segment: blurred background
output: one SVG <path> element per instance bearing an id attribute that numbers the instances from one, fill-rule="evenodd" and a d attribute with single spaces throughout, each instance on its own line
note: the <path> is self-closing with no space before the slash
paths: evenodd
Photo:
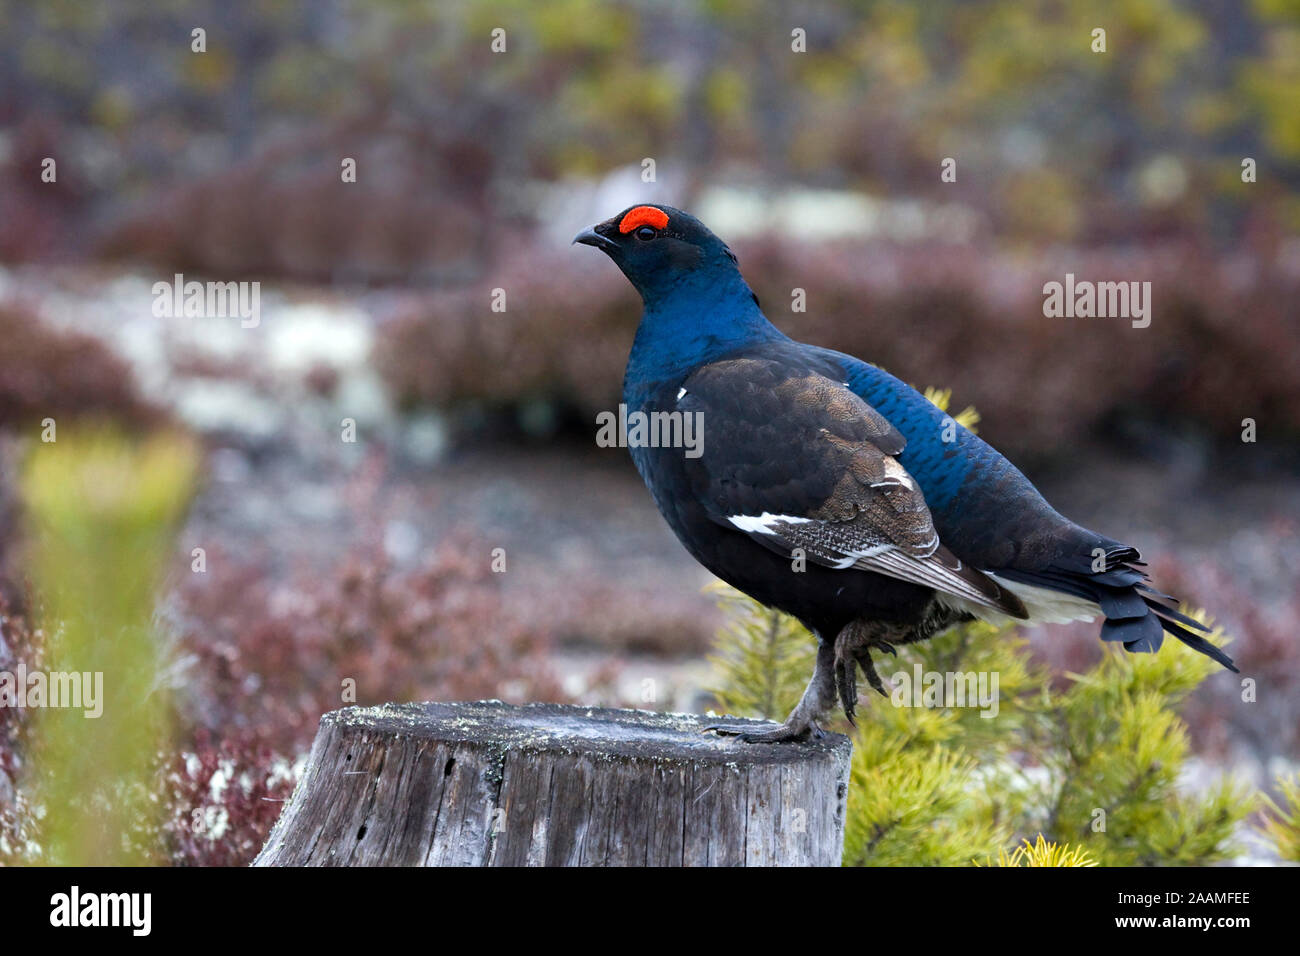
<path id="1" fill-rule="evenodd" d="M 979 411 L 979 433 L 1018 463 L 1063 513 L 1141 548 L 1159 587 L 1207 609 L 1236 639 L 1230 651 L 1259 687 L 1255 706 L 1242 709 L 1237 679 L 1207 680 L 1185 712 L 1201 760 L 1265 776 L 1300 750 L 1300 4 L 1294 0 L 821 2 L 447 2 L 158 0 L 153 3 L 0 0 L 0 669 L 43 654 L 45 595 L 59 584 L 23 511 L 46 418 L 57 422 L 59 441 L 134 442 L 165 433 L 196 459 L 186 509 L 156 511 L 173 529 L 154 605 L 126 609 L 163 637 L 156 683 L 176 738 L 163 756 L 162 837 L 173 862 L 244 862 L 277 815 L 323 711 L 354 702 L 497 697 L 692 710 L 710 706 L 708 647 L 721 621 L 708 581 L 661 521 L 624 451 L 595 447 L 595 413 L 616 407 L 640 302 L 604 256 L 568 244 L 575 231 L 640 201 L 689 208 L 729 242 L 773 321 L 794 337 L 850 352 Z M 1044 318 L 1042 285 L 1065 277 L 1152 282 L 1152 323 Z M 260 281 L 260 320 L 155 315 L 152 286 L 188 280 Z M 22 855 L 22 779 L 38 747 L 22 711 L 0 709 L 0 855 Z M 1062 675 L 1100 656 L 1095 624 L 1034 630 L 1034 652 Z M 89 483 L 131 499 L 139 480 L 127 467 L 96 470 Z M 807 311 L 790 310 L 793 288 L 806 289 Z"/>

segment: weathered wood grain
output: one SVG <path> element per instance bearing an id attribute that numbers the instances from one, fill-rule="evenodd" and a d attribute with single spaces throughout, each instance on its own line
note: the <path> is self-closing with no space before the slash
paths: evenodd
<path id="1" fill-rule="evenodd" d="M 514 706 L 492 702 L 430 703 L 346 709 L 324 715 L 303 777 L 254 865 L 555 866 L 838 865 L 842 847 L 850 750 L 849 739 L 835 734 L 807 744 L 745 744 L 701 732 L 710 721 L 698 716 L 551 705 Z"/>

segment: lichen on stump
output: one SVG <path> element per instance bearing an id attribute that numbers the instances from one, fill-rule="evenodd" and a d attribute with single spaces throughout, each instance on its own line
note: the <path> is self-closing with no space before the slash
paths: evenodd
<path id="1" fill-rule="evenodd" d="M 803 744 L 746 744 L 701 732 L 710 721 L 700 716 L 553 705 L 514 706 L 489 701 L 470 703 L 424 703 L 338 710 L 323 716 L 305 773 L 254 865 L 561 865 L 838 865 L 842 846 L 850 750 L 848 738 L 834 734 Z"/>

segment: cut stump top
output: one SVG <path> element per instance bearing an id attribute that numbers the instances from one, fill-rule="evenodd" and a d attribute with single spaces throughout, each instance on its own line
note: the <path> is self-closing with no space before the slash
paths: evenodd
<path id="1" fill-rule="evenodd" d="M 510 750 L 717 764 L 765 765 L 802 763 L 819 754 L 846 759 L 852 747 L 847 736 L 830 733 L 818 740 L 792 744 L 744 743 L 703 730 L 717 720 L 698 715 L 551 704 L 510 705 L 495 700 L 468 702 L 429 702 L 346 708 L 325 714 L 321 724 L 441 742 L 474 744 Z M 752 725 L 757 729 L 774 726 L 769 722 L 728 717 L 726 723 Z"/>

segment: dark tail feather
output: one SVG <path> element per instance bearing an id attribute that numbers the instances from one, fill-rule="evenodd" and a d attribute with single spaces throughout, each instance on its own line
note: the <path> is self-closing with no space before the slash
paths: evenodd
<path id="1" fill-rule="evenodd" d="M 1240 673 L 1233 660 L 1220 649 L 1204 638 L 1192 632 L 1175 622 L 1162 619 L 1163 628 L 1188 646 L 1210 657 L 1232 672 Z"/>
<path id="2" fill-rule="evenodd" d="M 1159 649 L 1163 641 L 1162 621 L 1155 615 L 1145 610 L 1140 616 L 1119 619 L 1108 617 L 1103 622 L 1100 635 L 1102 640 L 1109 642 L 1121 641 L 1127 651 L 1138 653 L 1153 653 Z"/>
<path id="3" fill-rule="evenodd" d="M 1174 608 L 1161 603 L 1152 593 L 1140 595 L 1145 605 L 1144 611 L 1138 615 L 1119 618 L 1108 617 L 1102 626 L 1101 638 L 1108 641 L 1123 641 L 1125 649 L 1131 652 L 1154 652 L 1161 646 L 1164 633 L 1168 633 L 1193 649 L 1208 656 L 1234 673 L 1240 673 L 1230 656 L 1201 635 L 1209 631 L 1204 625 Z M 1101 600 L 1102 609 L 1107 609 L 1107 600 Z M 1137 590 L 1131 590 L 1130 594 L 1137 595 Z"/>
<path id="4" fill-rule="evenodd" d="M 1168 607 L 1148 598 L 1148 603 L 1154 613 L 1159 619 L 1164 630 L 1191 648 L 1211 658 L 1234 673 L 1240 673 L 1233 660 L 1225 652 L 1192 629 L 1204 633 L 1209 631 L 1204 625 L 1173 608 Z"/>
<path id="5" fill-rule="evenodd" d="M 1097 602 L 1105 616 L 1100 635 L 1103 640 L 1122 642 L 1127 652 L 1155 652 L 1162 644 L 1166 632 L 1189 647 L 1211 658 L 1234 673 L 1240 673 L 1230 656 L 1202 636 L 1209 631 L 1204 625 L 1163 602 L 1177 603 L 1175 599 L 1152 588 L 1146 583 L 1145 574 L 1133 566 L 1142 566 L 1135 549 L 1116 547 L 1107 552 L 1107 565 L 1104 571 L 1095 573 L 1083 558 L 1062 560 L 1046 569 L 1030 572 L 1007 568 L 997 572 L 1004 577 L 1076 595 Z"/>
<path id="6" fill-rule="evenodd" d="M 1209 631 L 1206 626 L 1176 609 L 1177 600 L 1153 588 L 1147 583 L 1146 574 L 1138 569 L 1145 566 L 1137 550 L 1126 545 L 1108 549 L 1106 571 L 1103 575 L 1092 575 L 1093 579 L 1101 578 L 1107 584 L 1129 583 L 1128 594 L 1140 598 L 1150 611 L 1142 616 L 1114 622 L 1108 619 L 1101 630 L 1104 639 L 1123 639 L 1127 650 L 1139 652 L 1155 651 L 1160 647 L 1164 633 L 1168 633 L 1189 647 L 1209 657 L 1234 673 L 1240 673 L 1230 656 L 1202 636 Z M 1115 602 L 1126 606 L 1126 614 L 1136 610 L 1131 600 Z M 1100 600 L 1104 610 L 1107 602 Z M 1114 630 L 1107 635 L 1108 627 Z"/>

